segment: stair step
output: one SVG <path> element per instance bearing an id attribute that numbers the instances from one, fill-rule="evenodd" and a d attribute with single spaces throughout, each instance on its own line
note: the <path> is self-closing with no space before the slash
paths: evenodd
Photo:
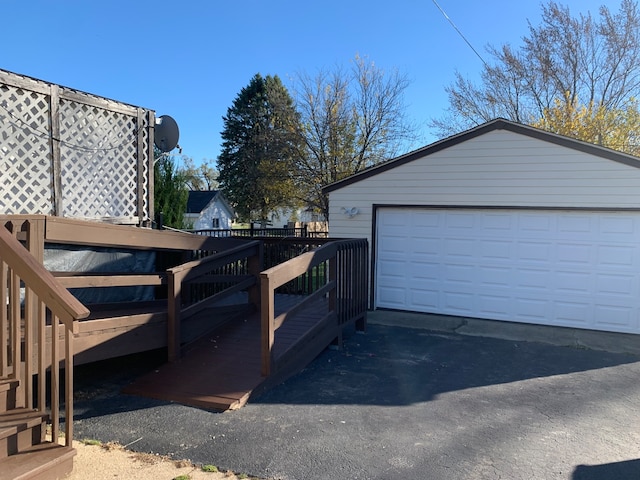
<path id="1" fill-rule="evenodd" d="M 76 454 L 76 449 L 49 442 L 46 442 L 30 448 L 22 452 L 0 460 L 0 480 L 55 480 L 62 479 L 68 475 L 73 470 L 73 458 Z"/>
<path id="2" fill-rule="evenodd" d="M 16 410 L 0 415 L 0 459 L 6 458 L 19 452 L 25 451 L 35 445 L 39 444 L 43 441 L 45 430 L 45 426 L 48 416 L 37 411 L 26 409 L 16 409 Z"/>
<path id="3" fill-rule="evenodd" d="M 16 391 L 19 385 L 19 381 L 11 379 L 2 379 L 0 382 L 0 414 L 16 407 Z"/>
<path id="4" fill-rule="evenodd" d="M 5 413 L 0 414 L 0 427 L 23 423 L 26 423 L 31 425 L 48 419 L 48 414 L 39 412 L 37 409 L 18 408 Z"/>

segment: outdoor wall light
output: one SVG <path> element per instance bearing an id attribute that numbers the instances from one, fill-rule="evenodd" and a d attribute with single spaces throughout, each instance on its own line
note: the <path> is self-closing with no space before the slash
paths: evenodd
<path id="1" fill-rule="evenodd" d="M 352 218 L 359 213 L 359 211 L 357 207 L 342 207 L 342 209 L 341 209 L 344 214 L 350 218 Z"/>

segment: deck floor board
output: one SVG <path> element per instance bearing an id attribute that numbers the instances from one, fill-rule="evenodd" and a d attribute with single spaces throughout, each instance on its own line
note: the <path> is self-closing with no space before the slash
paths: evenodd
<path id="1" fill-rule="evenodd" d="M 198 340 L 188 347 L 178 361 L 166 364 L 155 370 L 139 378 L 123 389 L 125 393 L 149 397 L 214 410 L 231 410 L 239 408 L 247 402 L 251 394 L 269 379 L 261 375 L 260 313 L 256 312 L 233 320 Z M 326 300 L 321 300 L 282 325 L 276 332 L 274 344 L 274 356 L 287 351 L 306 333 L 319 323 L 326 313 L 328 306 Z M 300 299 L 294 296 L 276 295 L 276 314 L 287 310 Z M 298 365 L 302 368 L 306 365 Z"/>

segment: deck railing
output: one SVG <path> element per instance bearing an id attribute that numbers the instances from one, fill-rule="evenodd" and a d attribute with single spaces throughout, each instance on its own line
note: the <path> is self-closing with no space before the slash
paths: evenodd
<path id="1" fill-rule="evenodd" d="M 328 312 L 324 321 L 335 319 L 335 328 L 336 338 L 341 335 L 342 327 L 349 322 L 356 322 L 357 328 L 364 329 L 367 309 L 367 269 L 368 247 L 367 241 L 363 239 L 355 240 L 336 240 L 261 272 L 261 311 L 262 375 L 267 376 L 273 372 L 273 350 L 276 331 L 283 323 L 320 299 L 326 298 L 328 302 Z M 307 290 L 302 293 L 300 302 L 287 312 L 275 316 L 274 300 L 276 291 L 281 287 L 303 276 L 307 285 Z"/>
<path id="2" fill-rule="evenodd" d="M 86 307 L 62 286 L 22 244 L 18 236 L 27 244 L 39 241 L 35 225 L 27 221 L 21 224 L 9 222 L 0 227 L 0 293 L 5 300 L 5 307 L 0 309 L 0 376 L 19 381 L 16 404 L 45 413 L 47 401 L 46 377 L 49 370 L 51 380 L 49 401 L 51 432 L 53 441 L 59 437 L 60 408 L 60 367 L 64 365 L 65 375 L 63 392 L 65 415 L 65 441 L 67 446 L 71 446 L 73 434 L 73 338 L 77 320 L 87 317 L 89 313 Z M 46 324 L 49 318 L 51 326 L 51 346 L 47 353 Z M 37 376 L 37 385 L 34 389 L 34 380 Z"/>
<path id="3" fill-rule="evenodd" d="M 181 334 L 181 324 L 189 317 L 242 291 L 248 291 L 248 304 L 260 305 L 258 278 L 262 265 L 262 245 L 260 241 L 242 242 L 243 243 L 224 251 L 171 268 L 167 270 L 168 298 L 168 361 L 176 361 L 180 356 L 182 339 Z"/>
<path id="4" fill-rule="evenodd" d="M 328 232 L 309 229 L 306 225 L 299 227 L 259 227 L 224 229 L 209 229 L 189 230 L 193 233 L 213 237 L 271 237 L 318 238 L 328 238 Z"/>

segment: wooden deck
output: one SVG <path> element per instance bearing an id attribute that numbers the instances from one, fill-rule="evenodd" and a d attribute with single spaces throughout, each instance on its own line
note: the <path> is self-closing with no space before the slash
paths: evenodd
<path id="1" fill-rule="evenodd" d="M 233 320 L 190 345 L 178 361 L 166 364 L 138 379 L 123 389 L 124 393 L 139 395 L 214 410 L 232 410 L 242 407 L 252 395 L 260 392 L 269 386 L 279 383 L 294 373 L 302 369 L 336 338 L 339 327 L 331 328 L 324 319 L 328 310 L 328 301 L 322 300 L 285 322 L 276 330 L 274 348 L 274 372 L 268 377 L 261 376 L 261 334 L 260 315 L 256 312 Z M 301 299 L 296 296 L 276 295 L 276 315 L 286 311 Z"/>

